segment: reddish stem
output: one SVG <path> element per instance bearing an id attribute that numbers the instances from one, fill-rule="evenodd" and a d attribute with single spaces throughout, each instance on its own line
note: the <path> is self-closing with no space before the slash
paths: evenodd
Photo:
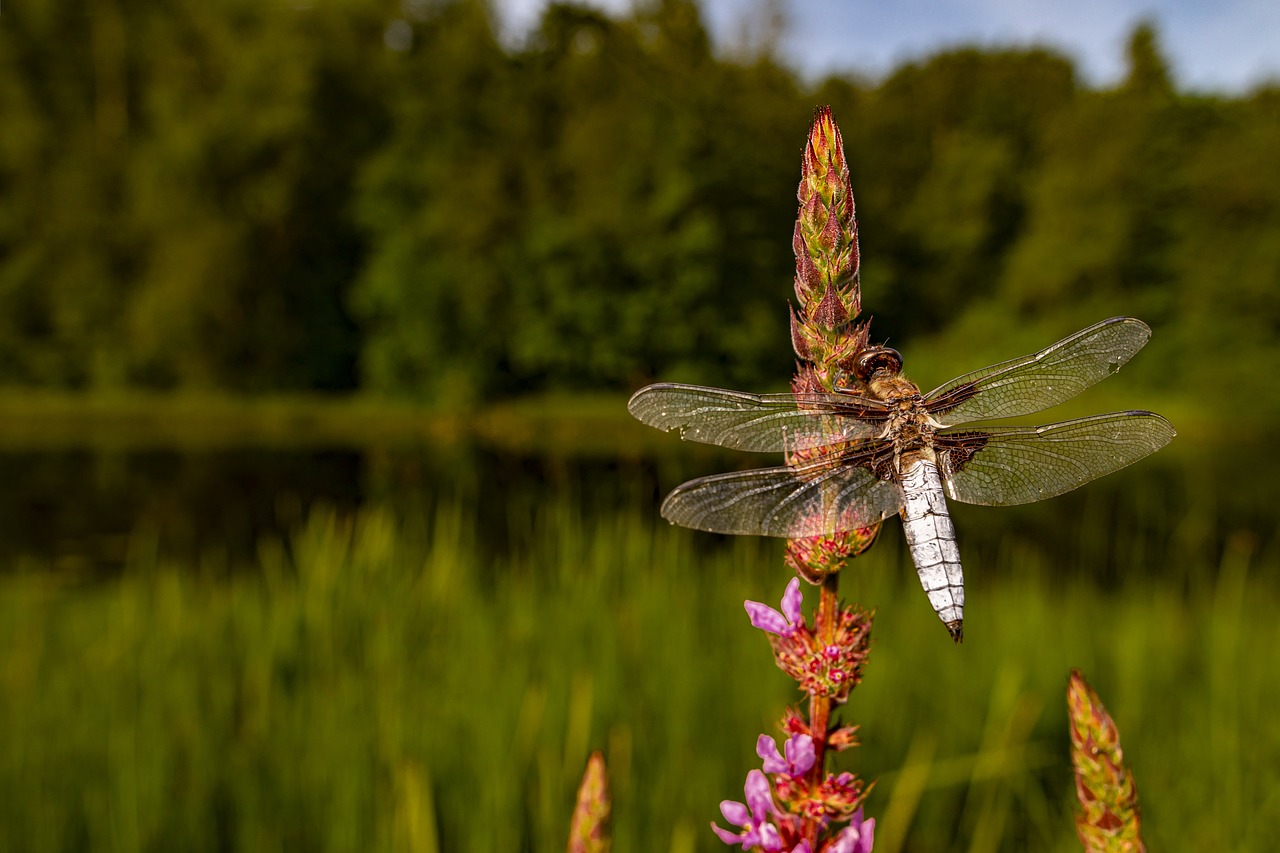
<path id="1" fill-rule="evenodd" d="M 832 705 L 830 697 L 813 695 L 810 702 L 810 733 L 813 740 L 815 752 L 815 762 L 809 774 L 809 782 L 815 791 L 825 778 L 825 756 Z M 825 576 L 821 589 L 819 606 L 816 617 L 816 634 L 822 644 L 827 645 L 834 643 L 836 632 L 836 621 L 838 617 L 838 595 L 839 573 L 830 573 Z M 822 827 L 817 820 L 805 823 L 804 835 L 813 850 L 817 850 L 818 836 Z"/>

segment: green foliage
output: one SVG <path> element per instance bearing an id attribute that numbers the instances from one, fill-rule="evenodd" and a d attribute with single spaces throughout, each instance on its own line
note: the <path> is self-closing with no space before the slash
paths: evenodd
<path id="1" fill-rule="evenodd" d="M 829 101 L 844 132 L 862 226 L 865 311 L 876 318 L 872 335 L 916 346 L 928 361 L 943 361 L 1012 335 L 1039 344 L 1107 314 L 1138 313 L 1159 329 L 1141 378 L 1172 393 L 1209 386 L 1218 403 L 1264 385 L 1262 408 L 1280 412 L 1269 378 L 1280 364 L 1280 260 L 1272 238 L 1280 212 L 1275 89 L 1228 97 L 1178 91 L 1152 25 L 1136 26 L 1128 45 L 1129 74 L 1114 90 L 1082 87 L 1069 60 L 1044 49 L 956 49 L 901 67 L 880 82 L 834 78 L 808 87 L 770 55 L 767 35 L 755 53 L 715 54 L 693 0 L 655 1 L 623 16 L 554 3 L 524 45 L 501 44 L 482 0 L 174 3 L 152 6 L 101 0 L 71 8 L 39 0 L 6 7 L 0 39 L 0 383 L 62 387 L 197 387 L 233 391 L 364 389 L 452 404 L 541 390 L 627 389 L 655 377 L 757 386 L 780 385 L 793 367 L 784 341 L 799 151 L 812 105 Z M 1232 376 L 1199 353 L 1231 346 Z"/>
<path id="2" fill-rule="evenodd" d="M 897 335 L 932 332 L 949 324 L 956 313 L 993 291 L 1001 265 L 1023 229 L 1027 182 L 1040 162 L 1045 129 L 1076 94 L 1073 70 L 1067 60 L 1042 50 L 983 52 L 970 49 L 941 54 L 928 62 L 901 68 L 874 91 L 864 119 L 836 116 L 843 126 L 860 209 L 867 280 L 863 305 L 880 320 L 872 330 Z"/>
<path id="3" fill-rule="evenodd" d="M 355 299 L 368 331 L 366 377 L 375 388 L 461 397 L 488 389 L 624 386 L 660 368 L 691 373 L 707 362 L 728 365 L 718 375 L 750 380 L 768 360 L 758 341 L 786 339 L 775 283 L 787 275 L 789 219 L 793 214 L 795 140 L 788 137 L 783 116 L 803 117 L 790 76 L 769 64 L 740 68 L 714 63 L 694 7 L 673 1 L 622 22 L 576 7 L 551 6 L 528 50 L 509 57 L 498 51 L 477 10 L 464 3 L 448 12 L 472 22 L 423 36 L 455 44 L 459 32 L 473 32 L 464 56 L 452 57 L 431 41 L 407 60 L 405 102 L 422 105 L 397 114 L 390 143 L 367 170 L 361 205 L 374 240 L 374 259 L 356 285 Z M 752 102 L 755 115 L 740 115 L 736 106 Z M 744 135 L 756 136 L 759 145 L 741 146 Z"/>
<path id="4" fill-rule="evenodd" d="M 355 328 L 344 311 L 343 293 L 359 259 L 362 239 L 346 217 L 353 172 L 375 137 L 383 106 L 367 95 L 379 85 L 379 66 L 359 46 L 380 36 L 380 15 L 370 4 L 328 4 L 306 11 L 283 4 L 233 0 L 215 5 L 184 2 L 150 7 L 101 0 L 69 10 L 41 1 L 7 9 L 0 31 L 0 63 L 5 64 L 0 106 L 6 128 L 0 194 L 6 214 L 0 225 L 0 302 L 0 361 L 8 381 L 67 386 L 181 383 L 243 389 L 350 387 L 354 382 Z"/>
<path id="5" fill-rule="evenodd" d="M 487 375 L 500 361 L 509 323 L 500 274 L 505 242 L 520 214 L 511 193 L 518 151 L 509 145 L 509 111 L 515 102 L 505 58 L 495 41 L 484 9 L 479 3 L 463 2 L 447 6 L 414 31 L 415 46 L 408 55 L 393 58 L 388 76 L 391 114 L 388 139 L 363 168 L 356 200 L 363 225 L 372 234 L 371 253 L 350 300 L 364 328 L 363 378 L 373 387 L 450 398 L 484 386 Z"/>

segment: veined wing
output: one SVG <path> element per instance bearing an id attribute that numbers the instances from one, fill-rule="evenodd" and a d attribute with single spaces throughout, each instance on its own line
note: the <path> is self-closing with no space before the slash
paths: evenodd
<path id="1" fill-rule="evenodd" d="M 767 468 L 705 477 L 688 482 L 675 489 L 662 504 L 662 515 L 674 524 L 712 532 L 802 538 L 865 527 L 899 512 L 903 502 L 902 490 L 896 482 L 879 478 L 872 472 L 892 463 L 892 444 L 878 441 L 873 448 L 837 453 L 803 465 Z"/>
<path id="2" fill-rule="evenodd" d="M 693 385 L 662 383 L 641 388 L 629 401 L 628 410 L 640 421 L 665 431 L 679 429 L 683 439 L 748 451 L 777 452 L 818 448 L 840 442 L 875 437 L 882 431 L 888 410 L 879 400 L 843 394 L 774 394 L 760 395 Z"/>
<path id="3" fill-rule="evenodd" d="M 1176 434 L 1171 424 L 1159 414 L 1143 411 L 1126 411 L 1083 418 L 1037 427 L 944 432 L 935 436 L 935 448 L 942 465 L 948 496 L 963 503 L 999 506 L 1021 504 L 1056 496 L 1124 467 L 1164 447 Z"/>
<path id="4" fill-rule="evenodd" d="M 956 378 L 925 395 L 925 407 L 939 423 L 948 426 L 980 420 L 1014 417 L 1037 412 L 1068 400 L 1118 370 L 1150 339 L 1151 329 L 1135 318 L 1111 318 L 1084 329 L 1036 353 L 991 366 Z"/>

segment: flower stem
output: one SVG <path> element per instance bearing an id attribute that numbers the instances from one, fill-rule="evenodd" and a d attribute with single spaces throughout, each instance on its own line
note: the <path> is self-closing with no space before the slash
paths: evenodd
<path id="1" fill-rule="evenodd" d="M 816 789 L 825 777 L 825 757 L 832 704 L 832 697 L 825 695 L 811 695 L 809 723 L 815 751 L 815 761 L 809 775 L 810 784 Z M 830 645 L 835 641 L 838 612 L 838 597 L 839 573 L 830 573 L 825 576 L 821 588 L 819 606 L 817 610 L 815 632 L 821 644 Z M 822 826 L 816 821 L 811 821 L 805 828 L 805 835 L 812 849 L 817 849 L 818 835 Z"/>
<path id="2" fill-rule="evenodd" d="M 827 644 L 834 643 L 838 610 L 838 597 L 839 573 L 832 573 L 825 576 L 823 581 L 817 619 L 817 633 L 822 643 Z"/>

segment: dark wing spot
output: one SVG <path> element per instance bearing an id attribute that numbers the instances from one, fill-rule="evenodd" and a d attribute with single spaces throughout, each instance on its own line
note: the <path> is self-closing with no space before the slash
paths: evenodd
<path id="1" fill-rule="evenodd" d="M 926 403 L 926 410 L 932 415 L 939 415 L 949 412 L 961 404 L 973 398 L 979 392 L 976 383 L 969 382 L 951 389 L 944 394 Z"/>
<path id="2" fill-rule="evenodd" d="M 884 481 L 893 481 L 895 477 L 893 461 L 894 457 L 894 446 L 892 442 L 878 439 L 856 443 L 853 447 L 830 453 L 830 448 L 820 448 L 821 455 L 811 461 L 791 462 L 795 474 L 802 480 L 810 480 L 823 475 L 836 468 L 862 467 L 867 469 L 877 478 Z"/>
<path id="3" fill-rule="evenodd" d="M 949 433 L 945 435 L 940 435 L 935 438 L 937 448 L 946 454 L 944 469 L 948 474 L 953 474 L 963 469 L 973 457 L 977 453 L 987 445 L 990 437 L 989 433 L 977 431 L 968 431 L 959 433 Z"/>

